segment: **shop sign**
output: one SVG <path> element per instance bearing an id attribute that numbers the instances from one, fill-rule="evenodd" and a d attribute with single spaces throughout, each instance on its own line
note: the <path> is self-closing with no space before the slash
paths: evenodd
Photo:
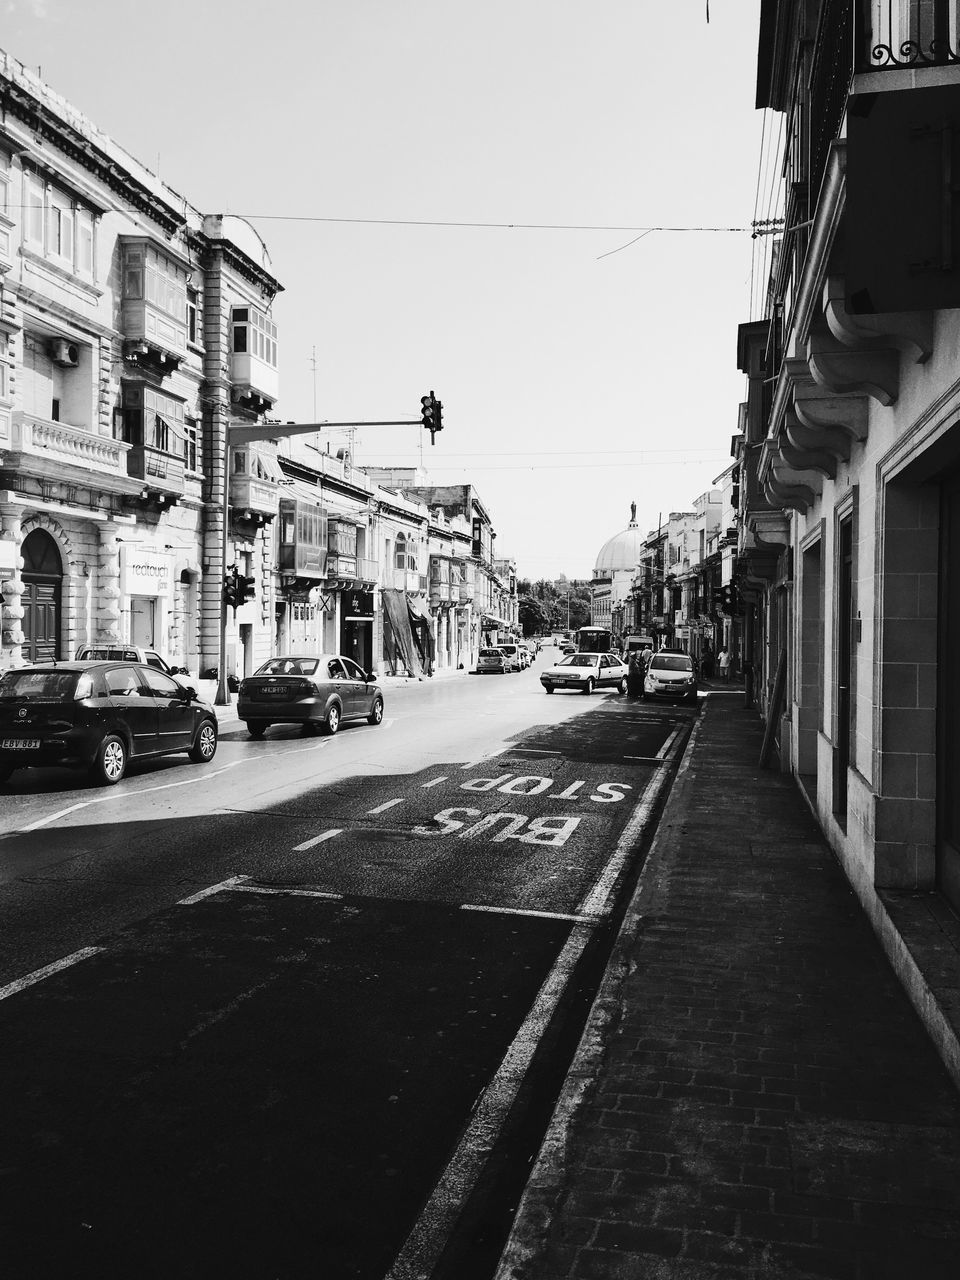
<path id="1" fill-rule="evenodd" d="M 343 593 L 343 604 L 346 620 L 358 620 L 366 618 L 372 618 L 374 610 L 373 605 L 373 591 L 350 590 Z"/>
<path id="2" fill-rule="evenodd" d="M 122 594 L 130 596 L 169 596 L 172 592 L 172 564 L 169 556 L 147 549 L 123 545 L 120 549 L 120 589 Z"/>

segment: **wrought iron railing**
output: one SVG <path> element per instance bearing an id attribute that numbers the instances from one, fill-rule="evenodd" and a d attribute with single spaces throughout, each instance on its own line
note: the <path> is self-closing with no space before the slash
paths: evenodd
<path id="1" fill-rule="evenodd" d="M 867 33 L 868 45 L 867 67 L 874 69 L 933 66 L 960 63 L 960 4 L 955 0 L 869 0 L 870 25 Z"/>

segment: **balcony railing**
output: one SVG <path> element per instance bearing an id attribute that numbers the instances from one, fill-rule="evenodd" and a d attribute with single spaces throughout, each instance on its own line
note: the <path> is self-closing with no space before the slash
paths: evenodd
<path id="1" fill-rule="evenodd" d="M 131 446 L 125 442 L 98 435 L 87 429 L 24 414 L 13 416 L 11 450 L 90 471 L 122 477 L 128 476 L 127 459 Z"/>
<path id="2" fill-rule="evenodd" d="M 279 487 L 277 483 L 242 474 L 235 474 L 230 477 L 230 502 L 235 509 L 270 515 L 277 514 Z"/>
<path id="3" fill-rule="evenodd" d="M 871 25 L 866 34 L 868 45 L 865 69 L 877 69 L 934 66 L 960 63 L 960 7 L 955 0 L 906 0 L 873 0 L 870 5 Z"/>
<path id="4" fill-rule="evenodd" d="M 374 582 L 378 579 L 379 566 L 376 561 L 329 551 L 327 558 L 326 567 L 327 580 L 332 578 Z"/>

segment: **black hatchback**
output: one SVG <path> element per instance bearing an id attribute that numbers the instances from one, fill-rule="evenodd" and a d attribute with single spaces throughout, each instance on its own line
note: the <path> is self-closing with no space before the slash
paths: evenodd
<path id="1" fill-rule="evenodd" d="M 62 766 L 86 768 L 95 782 L 111 786 L 123 778 L 129 760 L 184 751 L 197 763 L 208 763 L 216 753 L 218 734 L 216 714 L 211 706 L 198 698 L 194 689 L 155 669 L 140 663 L 99 661 L 40 664 L 8 671 L 0 678 L 0 783 L 6 782 L 16 769 L 33 766 Z"/>

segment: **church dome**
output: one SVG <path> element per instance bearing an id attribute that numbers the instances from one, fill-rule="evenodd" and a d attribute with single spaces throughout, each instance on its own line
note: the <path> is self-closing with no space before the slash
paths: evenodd
<path id="1" fill-rule="evenodd" d="M 595 574 L 601 576 L 618 571 L 635 569 L 640 560 L 645 539 L 636 521 L 636 503 L 631 503 L 631 519 L 627 528 L 610 538 L 603 546 L 597 556 Z"/>

